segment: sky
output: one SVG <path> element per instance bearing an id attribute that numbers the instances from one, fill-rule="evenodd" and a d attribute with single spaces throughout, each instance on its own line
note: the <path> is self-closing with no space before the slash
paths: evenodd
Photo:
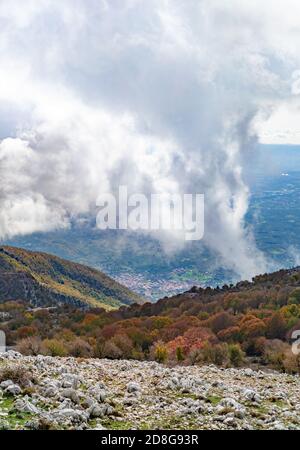
<path id="1" fill-rule="evenodd" d="M 250 229 L 246 227 L 244 220 L 248 207 L 250 193 L 244 174 L 260 144 L 300 144 L 300 26 L 299 22 L 300 4 L 297 0 L 238 1 L 234 0 L 53 0 L 0 0 L 0 238 L 65 228 L 84 215 L 94 214 L 97 196 L 105 192 L 115 192 L 120 184 L 127 185 L 130 192 L 159 193 L 205 193 L 205 244 L 219 254 L 221 262 L 245 278 L 268 269 L 268 261 L 257 249 Z M 171 241 L 184 245 L 179 235 L 164 233 L 160 237 L 167 247 Z"/>

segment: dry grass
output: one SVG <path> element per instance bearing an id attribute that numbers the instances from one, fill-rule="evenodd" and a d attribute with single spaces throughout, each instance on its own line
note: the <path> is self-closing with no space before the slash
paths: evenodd
<path id="1" fill-rule="evenodd" d="M 1 367 L 0 368 L 0 382 L 7 381 L 5 380 L 10 380 L 22 387 L 28 387 L 29 383 L 35 380 L 31 372 L 27 369 L 17 364 L 8 364 Z"/>

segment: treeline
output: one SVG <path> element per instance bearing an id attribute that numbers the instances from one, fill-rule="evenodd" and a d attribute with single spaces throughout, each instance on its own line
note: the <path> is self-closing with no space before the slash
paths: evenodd
<path id="1" fill-rule="evenodd" d="M 291 352 L 291 335 L 294 330 L 300 329 L 300 271 L 292 270 L 256 277 L 252 283 L 239 283 L 235 286 L 225 286 L 221 289 L 193 289 L 187 293 L 171 298 L 165 298 L 154 304 L 134 305 L 110 313 L 98 308 L 85 311 L 67 306 L 52 308 L 28 309 L 28 305 L 17 301 L 8 301 L 0 305 L 0 328 L 6 332 L 8 344 L 25 354 L 42 354 L 60 356 L 141 359 L 152 359 L 163 363 L 200 364 L 212 363 L 225 366 L 240 366 L 251 360 L 284 371 L 295 373 L 300 373 L 300 357 Z"/>

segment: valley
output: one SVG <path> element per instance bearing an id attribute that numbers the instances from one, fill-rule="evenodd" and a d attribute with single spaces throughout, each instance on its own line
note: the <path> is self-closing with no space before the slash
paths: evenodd
<path id="1" fill-rule="evenodd" d="M 155 301 L 162 297 L 175 295 L 189 289 L 195 285 L 205 287 L 209 286 L 214 287 L 237 282 L 242 278 L 226 266 L 218 254 L 213 253 L 205 244 L 205 240 L 186 243 L 183 249 L 167 251 L 155 237 L 146 234 L 121 230 L 96 230 L 93 219 L 89 218 L 82 224 L 73 223 L 70 229 L 53 231 L 46 233 L 34 233 L 29 236 L 19 236 L 5 242 L 6 244 L 32 250 L 50 253 L 69 260 L 93 267 L 107 274 L 114 279 L 148 300 Z M 296 150 L 280 149 L 278 167 L 270 174 L 263 174 L 257 171 L 251 177 L 251 193 L 249 207 L 245 220 L 247 225 L 251 227 L 258 249 L 263 252 L 268 263 L 268 272 L 298 265 L 300 245 L 300 209 L 298 201 L 300 193 L 300 173 L 292 170 L 288 162 L 282 162 L 286 153 L 292 162 Z M 283 170 L 289 170 L 288 176 L 282 176 Z"/>

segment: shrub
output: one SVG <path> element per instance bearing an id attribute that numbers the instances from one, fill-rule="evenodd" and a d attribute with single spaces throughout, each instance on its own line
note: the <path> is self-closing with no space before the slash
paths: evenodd
<path id="1" fill-rule="evenodd" d="M 176 348 L 176 358 L 178 362 L 182 362 L 184 359 L 184 355 L 182 347 L 180 347 L 180 346 Z"/>
<path id="2" fill-rule="evenodd" d="M 132 357 L 133 343 L 131 339 L 125 334 L 117 334 L 110 340 L 120 349 L 122 357 L 127 359 Z"/>
<path id="3" fill-rule="evenodd" d="M 20 327 L 17 331 L 17 338 L 20 339 L 36 335 L 38 331 L 35 327 L 27 326 L 22 326 L 24 327 Z"/>
<path id="4" fill-rule="evenodd" d="M 52 430 L 56 429 L 53 423 L 46 418 L 44 417 L 40 417 L 35 423 L 35 430 Z"/>
<path id="5" fill-rule="evenodd" d="M 201 350 L 199 349 L 195 349 L 191 351 L 188 356 L 189 363 L 192 365 L 199 364 L 203 363 L 203 355 Z"/>
<path id="6" fill-rule="evenodd" d="M 84 340 L 80 338 L 76 338 L 75 340 L 68 345 L 68 350 L 71 356 L 78 357 L 87 358 L 91 357 L 93 353 L 93 349 L 91 345 L 89 343 Z"/>
<path id="7" fill-rule="evenodd" d="M 2 367 L 0 369 L 0 382 L 8 380 L 10 380 L 19 385 L 22 387 L 26 387 L 33 379 L 33 376 L 31 372 L 25 368 L 19 365 L 15 364 L 9 364 Z"/>
<path id="8" fill-rule="evenodd" d="M 300 374 L 300 355 L 298 354 L 294 354 L 290 349 L 286 351 L 283 362 L 283 366 L 286 372 L 292 374 Z"/>
<path id="9" fill-rule="evenodd" d="M 229 344 L 228 347 L 228 353 L 230 362 L 234 367 L 238 367 L 242 365 L 244 358 L 245 355 L 241 348 L 239 344 Z"/>
<path id="10" fill-rule="evenodd" d="M 201 311 L 200 313 L 199 311 L 198 318 L 201 320 L 205 320 L 209 319 L 209 314 L 207 312 L 203 311 Z"/>
<path id="11" fill-rule="evenodd" d="M 187 341 L 187 339 L 182 336 L 179 336 L 174 339 L 166 343 L 166 346 L 168 355 L 168 359 L 171 361 L 182 361 L 184 358 L 184 354 L 188 354 L 190 345 Z"/>
<path id="12" fill-rule="evenodd" d="M 286 353 L 289 349 L 289 346 L 281 341 L 277 339 L 273 340 L 268 340 L 266 343 L 264 351 L 264 359 L 266 363 L 272 365 L 273 368 L 280 371 L 284 371 L 284 361 Z"/>
<path id="13" fill-rule="evenodd" d="M 292 303 L 281 308 L 280 312 L 284 317 L 286 319 L 296 318 L 297 320 L 300 316 L 300 305 Z"/>
<path id="14" fill-rule="evenodd" d="M 144 360 L 145 358 L 145 354 L 141 351 L 143 350 L 134 348 L 132 351 L 132 358 L 135 360 Z"/>
<path id="15" fill-rule="evenodd" d="M 153 359 L 160 363 L 164 363 L 167 359 L 168 353 L 167 354 L 167 349 L 163 342 L 159 341 L 160 342 L 157 342 L 152 346 L 150 350 L 150 355 L 152 356 L 152 360 Z"/>
<path id="16" fill-rule="evenodd" d="M 290 295 L 288 300 L 288 304 L 300 304 L 300 288 L 296 288 Z"/>
<path id="17" fill-rule="evenodd" d="M 122 358 L 122 351 L 116 344 L 112 339 L 110 339 L 104 343 L 102 350 L 102 357 L 112 359 L 118 359 Z"/>
<path id="18" fill-rule="evenodd" d="M 217 336 L 220 340 L 229 342 L 232 341 L 236 341 L 240 339 L 241 330 L 240 329 L 238 326 L 233 326 L 226 329 L 224 329 L 218 332 Z"/>
<path id="19" fill-rule="evenodd" d="M 259 338 L 254 338 L 244 342 L 242 345 L 243 350 L 245 351 L 247 356 L 262 356 L 264 353 L 265 347 L 267 340 L 265 337 L 257 337 Z"/>
<path id="20" fill-rule="evenodd" d="M 98 358 L 102 358 L 103 357 L 103 353 L 105 342 L 105 340 L 101 337 L 97 339 L 95 344 L 94 347 L 93 351 L 94 357 Z"/>
<path id="21" fill-rule="evenodd" d="M 210 326 L 210 327 L 214 333 L 217 333 L 234 325 L 234 317 L 225 311 L 224 312 L 220 312 L 216 314 L 209 320 Z"/>
<path id="22" fill-rule="evenodd" d="M 281 313 L 277 312 L 274 312 L 271 317 L 267 323 L 266 332 L 266 337 L 270 339 L 284 339 L 287 329 L 286 323 Z"/>
<path id="23" fill-rule="evenodd" d="M 224 343 L 220 344 L 213 345 L 206 343 L 202 349 L 203 361 L 207 363 L 211 363 L 219 366 L 227 364 L 229 359 L 228 352 L 228 345 Z"/>
<path id="24" fill-rule="evenodd" d="M 51 356 L 59 356 L 61 357 L 66 355 L 67 354 L 67 350 L 63 342 L 57 339 L 45 339 L 43 342 L 44 349 L 44 353 Z"/>
<path id="25" fill-rule="evenodd" d="M 266 330 L 266 326 L 263 320 L 259 319 L 259 318 L 249 314 L 243 317 L 240 323 L 241 331 L 242 335 L 246 338 L 252 338 L 264 335 Z"/>
<path id="26" fill-rule="evenodd" d="M 19 352 L 25 355 L 31 355 L 35 356 L 44 353 L 44 347 L 41 339 L 37 337 L 30 337 L 22 339 L 17 343 L 16 350 Z"/>

